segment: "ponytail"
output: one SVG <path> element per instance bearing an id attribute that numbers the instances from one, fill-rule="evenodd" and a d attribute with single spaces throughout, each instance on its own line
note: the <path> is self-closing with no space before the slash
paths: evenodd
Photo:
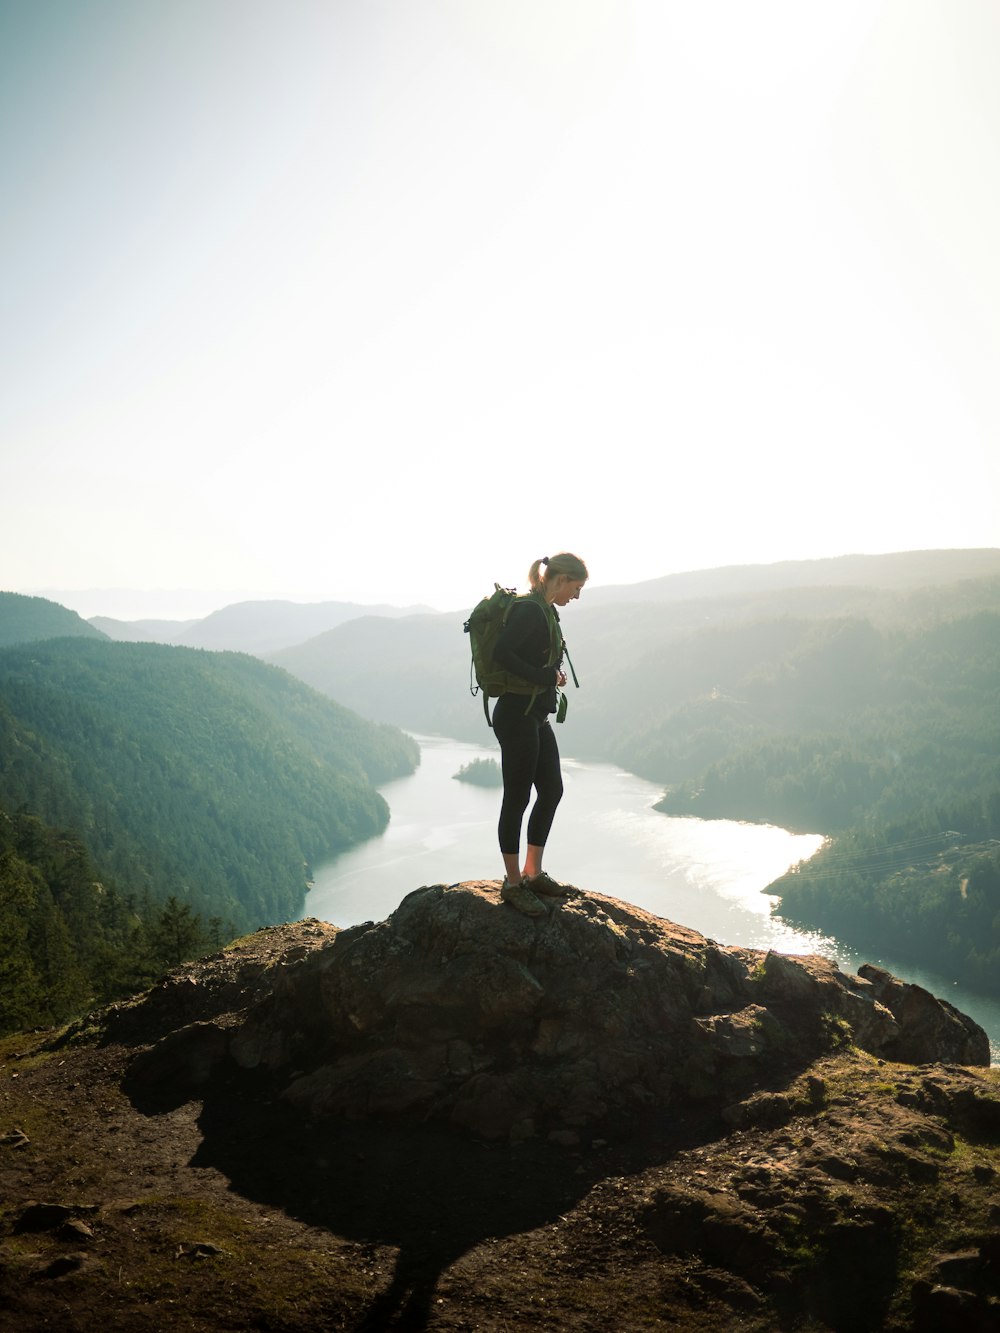
<path id="1" fill-rule="evenodd" d="M 586 581 L 589 576 L 586 565 L 579 557 L 571 553 L 563 552 L 551 558 L 547 556 L 535 561 L 529 569 L 528 579 L 531 592 L 539 592 L 550 578 L 554 579 L 563 576 L 573 580 Z M 544 575 L 541 571 L 544 565 L 545 569 Z"/>

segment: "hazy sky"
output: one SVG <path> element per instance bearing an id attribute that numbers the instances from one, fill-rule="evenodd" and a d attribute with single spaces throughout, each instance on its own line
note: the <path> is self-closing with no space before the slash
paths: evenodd
<path id="1" fill-rule="evenodd" d="M 1000 6 L 993 0 L 501 0 L 0 0 L 0 291 L 0 587 L 22 591 L 116 587 L 193 590 L 189 597 L 148 602 L 150 613 L 194 615 L 241 594 L 469 606 L 497 580 L 522 584 L 531 559 L 568 547 L 588 560 L 595 584 L 630 582 L 684 569 L 865 551 L 1000 545 Z"/>

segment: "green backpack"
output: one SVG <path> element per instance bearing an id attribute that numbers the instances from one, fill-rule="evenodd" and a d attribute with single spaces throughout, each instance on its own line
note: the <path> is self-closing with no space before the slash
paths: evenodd
<path id="1" fill-rule="evenodd" d="M 520 598 L 516 590 L 495 584 L 493 593 L 479 601 L 464 625 L 465 632 L 469 634 L 472 659 L 470 667 L 470 692 L 474 696 L 482 690 L 484 711 L 488 725 L 492 726 L 488 704 L 489 699 L 508 693 L 528 695 L 527 712 L 542 688 L 499 667 L 494 660 L 495 645 L 514 603 L 534 595 L 529 593 Z M 554 666 L 565 656 L 577 688 L 579 683 L 559 627 L 558 614 L 546 602 L 536 598 L 547 614 L 550 625 L 550 649 L 547 665 Z M 565 719 L 567 704 L 566 695 L 561 694 L 556 721 L 561 722 Z"/>

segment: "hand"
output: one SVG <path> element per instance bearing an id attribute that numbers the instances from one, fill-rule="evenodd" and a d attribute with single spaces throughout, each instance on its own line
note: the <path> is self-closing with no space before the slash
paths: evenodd
<path id="1" fill-rule="evenodd" d="M 557 674 L 556 685 L 561 687 L 566 685 L 567 681 L 567 677 L 565 672 L 561 670 L 557 670 Z"/>

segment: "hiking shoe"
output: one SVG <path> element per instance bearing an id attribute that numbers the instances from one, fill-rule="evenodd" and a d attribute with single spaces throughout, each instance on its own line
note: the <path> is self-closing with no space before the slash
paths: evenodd
<path id="1" fill-rule="evenodd" d="M 536 918 L 546 914 L 546 909 L 541 901 L 525 885 L 523 881 L 517 884 L 511 884 L 505 877 L 501 889 L 501 899 L 526 916 Z"/>
<path id="2" fill-rule="evenodd" d="M 522 881 L 533 894 L 564 898 L 570 896 L 572 892 L 571 887 L 557 881 L 543 871 L 537 875 Z"/>

